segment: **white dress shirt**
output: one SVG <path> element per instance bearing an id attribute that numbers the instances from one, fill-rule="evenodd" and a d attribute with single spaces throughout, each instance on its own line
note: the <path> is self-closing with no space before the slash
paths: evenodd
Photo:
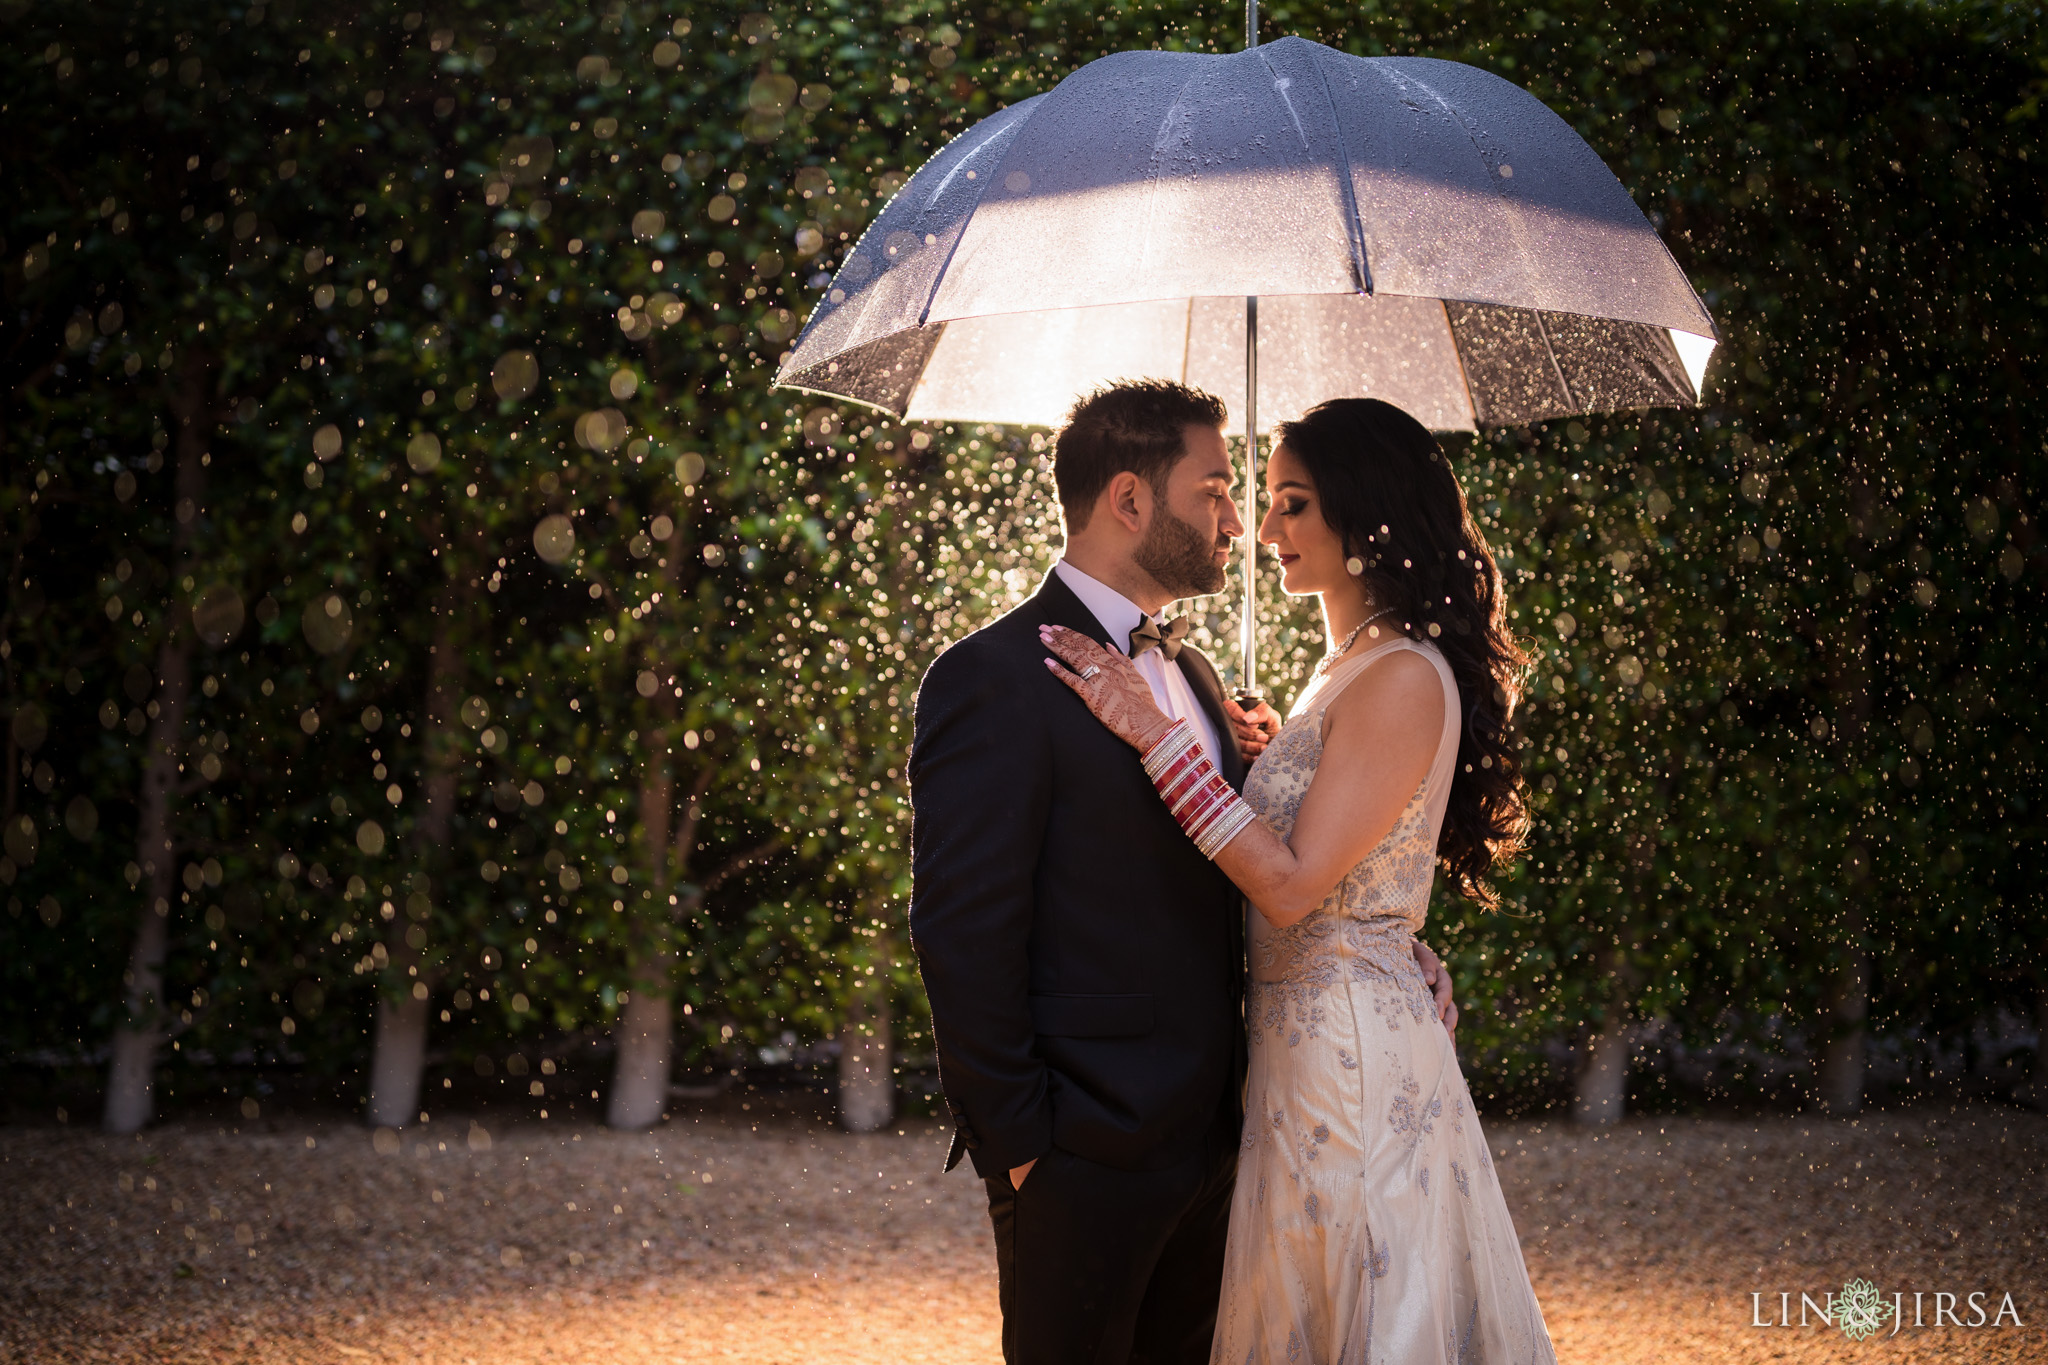
<path id="1" fill-rule="evenodd" d="M 1219 737 L 1176 661 L 1168 661 L 1160 649 L 1149 649 L 1133 662 L 1162 711 L 1171 719 L 1187 719 L 1212 760 L 1220 763 Z M 1053 569 L 1098 620 L 1115 648 L 1129 655 L 1129 633 L 1149 618 L 1157 628 L 1158 622 L 1121 594 L 1061 558 Z"/>

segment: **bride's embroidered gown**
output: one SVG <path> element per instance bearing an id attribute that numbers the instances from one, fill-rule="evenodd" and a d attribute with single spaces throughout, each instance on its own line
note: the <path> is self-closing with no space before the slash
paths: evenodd
<path id="1" fill-rule="evenodd" d="M 1309 688 L 1247 778 L 1244 795 L 1282 838 L 1288 838 L 1320 759 L 1325 708 L 1370 664 L 1393 650 L 1410 649 L 1433 662 L 1445 687 L 1445 720 L 1434 764 L 1388 835 L 1303 921 L 1279 930 L 1248 909 L 1251 979 L 1246 1012 L 1251 1041 L 1245 1120 L 1212 1365 L 1419 1365 L 1423 1362 L 1535 1365 L 1556 1360 L 1469 1093 L 1410 946 L 1425 916 L 1459 743 L 1460 706 L 1454 677 L 1435 648 L 1400 638 L 1345 661 Z"/>

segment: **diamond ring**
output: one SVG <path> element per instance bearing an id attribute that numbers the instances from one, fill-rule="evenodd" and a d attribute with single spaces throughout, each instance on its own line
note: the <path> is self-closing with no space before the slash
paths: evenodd
<path id="1" fill-rule="evenodd" d="M 1101 671 L 1099 666 L 1094 665 L 1090 665 L 1081 671 L 1079 676 L 1084 680 L 1090 680 L 1094 677 Z"/>

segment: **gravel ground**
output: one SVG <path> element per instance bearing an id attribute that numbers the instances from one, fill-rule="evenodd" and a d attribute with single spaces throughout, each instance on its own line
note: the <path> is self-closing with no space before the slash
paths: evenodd
<path id="1" fill-rule="evenodd" d="M 181 1121 L 123 1140 L 58 1126 L 0 1131 L 0 1361 L 322 1362 L 423 1361 L 444 1365 L 539 1365 L 543 1362 L 996 1362 L 999 1356 L 994 1277 L 978 1181 L 940 1174 L 945 1134 L 930 1121 L 854 1138 L 806 1115 L 731 1103 L 630 1136 L 583 1124 L 443 1116 L 400 1137 L 311 1120 Z M 1552 1122 L 1497 1122 L 1488 1129 L 1534 1279 L 1563 1362 L 2048 1361 L 2048 1118 L 2013 1110 L 1942 1108 L 1858 1119 L 1638 1119 L 1598 1136 Z M 1988 1313 L 2010 1292 L 2024 1326 L 1920 1328 L 1856 1345 L 1827 1327 L 1752 1328 L 1753 1292 L 1774 1319 L 1780 1291 L 1820 1297 L 1858 1274 L 1891 1291 L 1927 1293 L 1989 1291 Z"/>

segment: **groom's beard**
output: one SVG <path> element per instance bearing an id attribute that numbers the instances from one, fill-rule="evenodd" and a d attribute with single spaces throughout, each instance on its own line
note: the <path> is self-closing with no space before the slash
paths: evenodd
<path id="1" fill-rule="evenodd" d="M 1176 598 L 1208 595 L 1222 591 L 1227 582 L 1225 568 L 1214 559 L 1215 549 L 1228 549 L 1228 537 L 1219 537 L 1212 543 L 1196 527 L 1178 518 L 1162 504 L 1134 555 L 1135 563 Z"/>

